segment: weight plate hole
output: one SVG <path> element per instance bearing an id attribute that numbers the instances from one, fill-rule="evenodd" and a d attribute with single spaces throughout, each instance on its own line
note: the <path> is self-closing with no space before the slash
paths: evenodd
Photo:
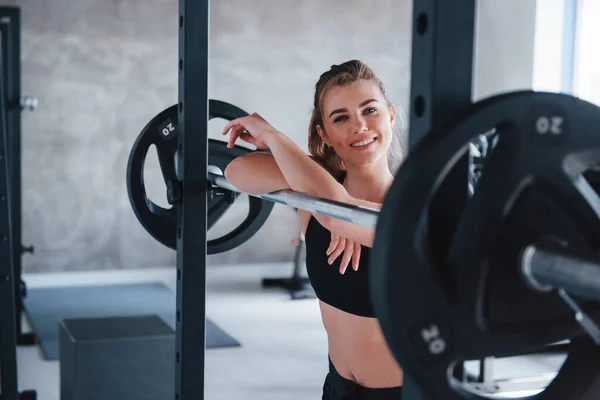
<path id="1" fill-rule="evenodd" d="M 420 13 L 417 18 L 416 29 L 416 30 L 419 35 L 423 35 L 427 32 L 428 26 L 428 17 L 426 13 Z"/>
<path id="2" fill-rule="evenodd" d="M 163 208 L 170 208 L 167 198 L 167 191 L 160 165 L 157 147 L 153 143 L 149 148 L 143 168 L 144 168 L 144 179 L 146 195 L 150 201 Z"/>
<path id="3" fill-rule="evenodd" d="M 414 112 L 416 117 L 420 118 L 425 114 L 426 108 L 426 104 L 425 99 L 423 96 L 419 96 L 415 99 L 414 104 Z"/>

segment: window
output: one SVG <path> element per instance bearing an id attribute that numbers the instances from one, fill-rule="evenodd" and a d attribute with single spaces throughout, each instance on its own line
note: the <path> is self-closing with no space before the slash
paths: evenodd
<path id="1" fill-rule="evenodd" d="M 535 28 L 534 62 L 533 83 L 533 89 L 539 91 L 560 92 L 561 90 L 562 53 L 564 30 L 564 16 L 565 0 L 537 0 Z"/>
<path id="2" fill-rule="evenodd" d="M 576 87 L 577 63 L 576 53 L 578 53 L 580 47 L 582 15 L 589 12 L 582 12 L 581 7 L 583 2 L 595 3 L 595 8 L 600 9 L 596 0 L 538 0 L 536 13 L 535 46 L 533 84 L 533 90 L 577 94 L 580 87 Z M 592 20 L 588 15 L 587 19 Z"/>
<path id="3" fill-rule="evenodd" d="M 598 48 L 600 40 L 600 2 L 596 0 L 572 0 L 577 2 L 577 6 L 575 52 L 573 74 L 573 94 L 584 99 L 600 105 L 600 52 L 598 52 Z"/>

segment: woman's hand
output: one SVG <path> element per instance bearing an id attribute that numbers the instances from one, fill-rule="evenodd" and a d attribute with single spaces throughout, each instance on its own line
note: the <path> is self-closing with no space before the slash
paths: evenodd
<path id="1" fill-rule="evenodd" d="M 263 150 L 268 148 L 266 141 L 269 136 L 278 132 L 268 122 L 257 113 L 253 113 L 253 114 L 230 121 L 225 127 L 222 133 L 224 135 L 231 131 L 227 147 L 233 147 L 238 138 L 257 147 L 257 149 Z"/>
<path id="2" fill-rule="evenodd" d="M 344 274 L 350 261 L 352 260 L 352 269 L 357 271 L 358 269 L 361 251 L 361 245 L 348 239 L 339 236 L 331 232 L 331 241 L 326 253 L 329 257 L 328 262 L 331 265 L 343 252 L 344 254 L 341 261 L 339 269 L 340 274 Z"/>

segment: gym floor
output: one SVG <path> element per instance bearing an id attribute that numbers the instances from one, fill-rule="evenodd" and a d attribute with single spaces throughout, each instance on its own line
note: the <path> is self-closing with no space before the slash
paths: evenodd
<path id="1" fill-rule="evenodd" d="M 207 267 L 207 317 L 240 342 L 243 346 L 223 349 L 210 349 L 206 351 L 205 396 L 214 400 L 247 399 L 276 400 L 303 400 L 320 398 L 322 384 L 327 371 L 327 343 L 319 312 L 317 301 L 313 299 L 292 301 L 287 294 L 279 290 L 261 288 L 261 278 L 290 275 L 292 264 L 273 264 L 269 265 L 244 265 Z M 24 280 L 29 288 L 110 283 L 163 282 L 174 291 L 176 279 L 173 268 L 159 268 L 147 270 L 103 271 L 25 275 Z M 19 386 L 21 390 L 36 390 L 40 400 L 60 400 L 60 371 L 58 361 L 45 361 L 38 346 L 18 348 Z M 498 360 L 494 365 L 494 378 L 538 376 L 556 371 L 562 361 L 560 356 L 538 356 L 534 357 L 521 357 L 509 360 Z"/>

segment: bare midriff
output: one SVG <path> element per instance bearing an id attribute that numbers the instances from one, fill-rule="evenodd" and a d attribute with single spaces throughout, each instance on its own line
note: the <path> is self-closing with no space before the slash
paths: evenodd
<path id="1" fill-rule="evenodd" d="M 328 341 L 329 356 L 338 373 L 345 378 L 353 381 L 365 387 L 374 388 L 381 388 L 401 386 L 403 379 L 402 370 L 393 356 L 386 342 L 377 319 L 350 314 L 333 307 L 319 300 L 324 327 L 327 333 Z"/>

